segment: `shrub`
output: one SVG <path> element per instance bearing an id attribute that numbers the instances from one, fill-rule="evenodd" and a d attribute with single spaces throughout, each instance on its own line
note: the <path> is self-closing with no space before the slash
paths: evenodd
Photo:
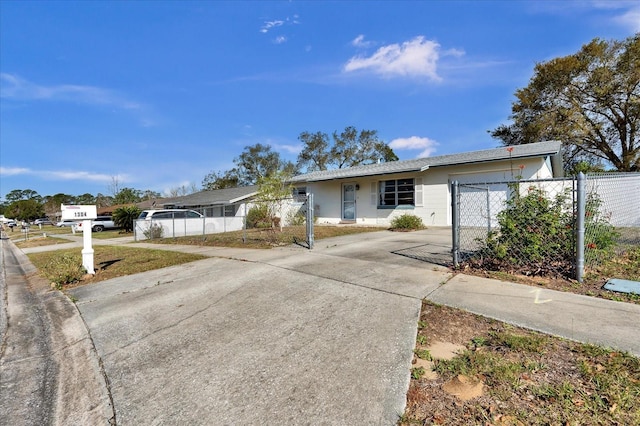
<path id="1" fill-rule="evenodd" d="M 601 212 L 602 201 L 597 193 L 589 193 L 586 200 L 585 217 L 585 259 L 588 264 L 598 263 L 610 259 L 614 253 L 613 249 L 620 234 L 609 222 L 609 217 Z"/>
<path id="2" fill-rule="evenodd" d="M 490 232 L 481 251 L 481 267 L 493 270 L 515 270 L 526 275 L 547 275 L 552 272 L 560 272 L 561 275 L 570 276 L 573 265 L 573 217 L 568 195 L 564 193 L 559 194 L 551 201 L 543 190 L 532 186 L 524 197 L 520 193 L 516 183 L 512 188 L 512 196 L 506 203 L 507 207 L 498 214 L 499 230 Z"/>
<path id="3" fill-rule="evenodd" d="M 48 280 L 54 284 L 57 289 L 62 289 L 62 285 L 73 283 L 78 281 L 82 278 L 86 271 L 82 265 L 82 260 L 79 256 L 66 253 L 54 257 L 43 268 L 44 273 Z"/>
<path id="4" fill-rule="evenodd" d="M 392 219 L 391 225 L 391 229 L 396 230 L 414 230 L 423 229 L 424 227 L 423 221 L 420 217 L 410 214 L 403 214 Z"/>
<path id="5" fill-rule="evenodd" d="M 246 220 L 247 228 L 267 228 L 272 227 L 273 222 L 273 218 L 270 217 L 268 205 L 265 203 L 255 205 L 248 211 Z"/>
<path id="6" fill-rule="evenodd" d="M 151 223 L 149 227 L 145 230 L 143 231 L 143 235 L 148 239 L 158 239 L 163 238 L 164 233 L 164 229 L 161 224 Z"/>
<path id="7" fill-rule="evenodd" d="M 551 200 L 542 189 L 531 186 L 525 196 L 519 194 L 518 184 L 513 184 L 512 189 L 512 196 L 506 203 L 506 208 L 497 214 L 499 229 L 489 233 L 477 255 L 470 263 L 483 269 L 513 271 L 528 275 L 558 275 L 568 278 L 573 278 L 575 255 L 575 218 L 570 198 L 567 192 L 559 194 Z M 618 234 L 614 228 L 600 212 L 601 203 L 596 194 L 590 194 L 586 199 L 585 237 L 586 255 L 587 261 L 611 253 Z"/>

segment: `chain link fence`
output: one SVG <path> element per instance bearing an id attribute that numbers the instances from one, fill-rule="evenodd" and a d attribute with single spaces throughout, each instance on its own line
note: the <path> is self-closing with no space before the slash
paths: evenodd
<path id="1" fill-rule="evenodd" d="M 596 268 L 604 261 L 614 256 L 620 256 L 630 249 L 640 245 L 640 173 L 632 173 L 618 174 L 612 173 L 610 174 L 587 175 L 586 182 L 585 241 L 585 266 L 587 270 Z"/>
<path id="2" fill-rule="evenodd" d="M 595 268 L 599 263 L 640 243 L 640 174 L 591 175 L 583 179 L 561 179 L 523 180 L 477 183 L 452 183 L 453 262 L 455 266 L 465 265 L 486 270 L 499 270 L 530 275 L 540 275 L 582 279 L 585 269 Z"/>
<path id="3" fill-rule="evenodd" d="M 314 241 L 313 217 L 313 194 L 303 194 L 298 196 L 279 199 L 235 203 L 185 209 L 160 210 L 144 219 L 139 219 L 134 222 L 134 241 L 152 240 L 166 238 L 199 237 L 205 239 L 216 233 L 218 239 L 234 243 L 261 242 L 274 245 L 296 244 L 311 249 Z"/>

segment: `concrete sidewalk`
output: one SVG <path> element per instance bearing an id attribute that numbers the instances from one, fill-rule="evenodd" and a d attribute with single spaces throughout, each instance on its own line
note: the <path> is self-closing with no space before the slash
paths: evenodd
<path id="1" fill-rule="evenodd" d="M 568 339 L 629 352 L 640 357 L 640 305 L 609 300 L 498 280 L 462 274 L 446 274 L 440 285 L 427 294 L 412 294 L 413 297 L 425 298 L 433 302 L 462 309 L 505 322 Z M 313 257 L 327 257 L 324 261 L 302 263 L 290 257 L 282 256 L 275 251 L 249 251 L 241 249 L 228 249 L 150 244 L 141 245 L 161 249 L 182 251 L 212 256 L 225 256 L 245 260 L 266 262 L 275 265 L 287 265 L 300 271 L 336 279 L 348 272 L 324 267 L 331 257 L 346 257 L 352 259 L 351 268 L 384 274 L 393 273 L 406 265 L 444 272 L 448 270 L 440 265 L 433 265 L 403 258 L 406 251 L 420 243 L 420 249 L 445 247 L 449 230 L 439 230 L 433 236 L 423 237 L 426 232 L 405 234 L 400 238 L 394 233 L 359 234 L 320 241 L 316 248 L 306 254 Z M 366 274 L 352 282 L 366 281 L 370 274 Z M 366 262 L 376 262 L 387 267 L 373 266 Z M 394 288 L 398 289 L 398 283 L 394 283 Z"/>
<path id="2" fill-rule="evenodd" d="M 426 297 L 433 302 L 462 309 L 512 324 L 573 340 L 629 352 L 640 358 L 640 305 L 615 301 L 534 287 L 525 285 L 458 274 Z"/>

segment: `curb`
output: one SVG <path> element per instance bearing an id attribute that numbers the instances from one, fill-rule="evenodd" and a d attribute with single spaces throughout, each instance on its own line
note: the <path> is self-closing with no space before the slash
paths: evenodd
<path id="1" fill-rule="evenodd" d="M 66 425 L 87 424 L 115 424 L 115 413 L 109 390 L 108 381 L 88 330 L 76 306 L 60 291 L 52 290 L 47 281 L 35 274 L 36 269 L 25 254 L 9 240 L 2 240 L 1 245 L 5 269 L 10 266 L 15 270 L 6 276 L 7 300 L 7 325 L 5 342 L 10 342 L 10 349 L 2 353 L 3 359 L 0 363 L 0 372 L 11 370 L 8 385 L 3 378 L 3 387 L 14 387 L 20 398 L 8 396 L 10 407 L 5 407 L 19 423 L 21 413 L 30 406 L 43 406 L 41 398 L 46 398 L 53 413 L 41 412 L 42 422 Z M 20 324 L 29 323 L 40 334 L 42 343 L 35 354 L 31 336 L 20 336 Z M 23 399 L 25 393 L 18 391 L 25 381 L 31 381 L 38 390 L 29 394 L 28 400 Z M 46 368 L 39 370 L 45 379 L 37 383 L 32 375 L 36 363 L 46 364 Z M 18 265 L 7 265 L 7 258 L 15 259 Z M 20 302 L 28 298 L 29 307 Z"/>

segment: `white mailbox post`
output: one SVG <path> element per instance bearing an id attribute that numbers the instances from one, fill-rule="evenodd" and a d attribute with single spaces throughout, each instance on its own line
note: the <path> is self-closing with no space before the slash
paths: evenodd
<path id="1" fill-rule="evenodd" d="M 94 265 L 94 251 L 92 247 L 92 230 L 91 221 L 97 218 L 97 207 L 94 205 L 67 205 L 61 204 L 61 208 L 62 220 L 68 220 L 83 221 L 83 243 L 82 256 L 83 266 L 89 274 L 95 274 Z"/>

